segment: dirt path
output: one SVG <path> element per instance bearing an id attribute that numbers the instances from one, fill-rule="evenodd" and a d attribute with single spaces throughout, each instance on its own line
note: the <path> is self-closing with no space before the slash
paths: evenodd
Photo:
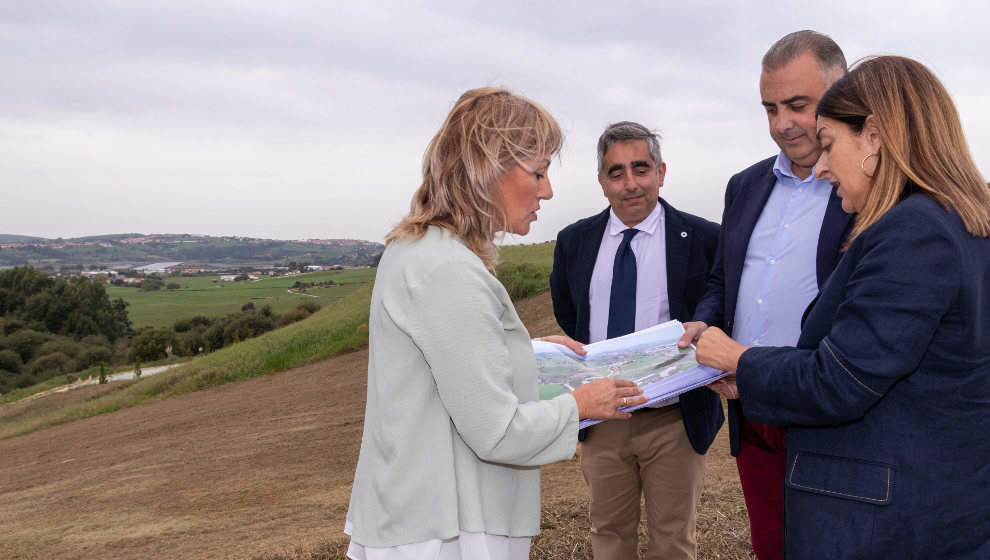
<path id="1" fill-rule="evenodd" d="M 60 426 L 0 442 L 0 559 L 251 558 L 344 539 L 342 528 L 361 435 L 364 406 L 367 352 L 360 351 L 274 375 L 190 394 Z M 708 484 L 720 507 L 739 508 L 733 464 L 727 460 L 724 429 L 709 460 Z M 575 460 L 545 468 L 544 502 L 582 499 L 586 492 Z M 552 333 L 548 296 L 540 296 L 518 306 L 534 335 Z M 33 406 L 62 406 L 73 399 L 91 397 L 98 386 L 60 394 L 33 402 Z M 704 536 L 704 518 L 698 532 Z"/>

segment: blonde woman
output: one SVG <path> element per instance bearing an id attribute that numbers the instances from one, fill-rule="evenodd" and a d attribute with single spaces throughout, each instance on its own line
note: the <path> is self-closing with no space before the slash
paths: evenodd
<path id="1" fill-rule="evenodd" d="M 736 381 L 718 384 L 720 390 L 739 397 L 747 416 L 763 423 L 788 426 L 785 543 L 787 559 L 916 558 L 990 558 L 990 465 L 990 250 L 990 190 L 972 161 L 953 102 L 936 77 L 922 65 L 907 58 L 888 56 L 867 60 L 833 85 L 819 102 L 817 131 L 823 150 L 815 171 L 836 185 L 844 211 L 857 213 L 845 254 L 808 313 L 796 348 L 743 347 L 714 327 L 704 332 L 697 346 L 699 362 L 736 373 Z"/>
<path id="2" fill-rule="evenodd" d="M 535 361 L 530 339 L 505 290 L 492 273 L 496 260 L 495 236 L 501 232 L 526 235 L 542 201 L 553 196 L 547 174 L 551 157 L 559 151 L 563 137 L 555 120 L 539 105 L 503 89 L 483 88 L 464 92 L 425 151 L 423 182 L 413 197 L 411 211 L 387 237 L 387 247 L 380 262 L 371 303 L 368 393 L 363 439 L 345 527 L 351 538 L 348 556 L 360 560 L 429 558 L 486 560 L 529 558 L 530 537 L 538 533 L 540 509 L 539 465 L 570 458 L 575 453 L 579 418 L 629 418 L 616 408 L 646 401 L 632 382 L 600 380 L 549 401 L 538 401 Z"/>

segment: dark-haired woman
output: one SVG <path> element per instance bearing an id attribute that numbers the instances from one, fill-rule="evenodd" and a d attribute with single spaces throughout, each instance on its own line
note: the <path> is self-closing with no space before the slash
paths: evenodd
<path id="1" fill-rule="evenodd" d="M 907 58 L 888 56 L 866 60 L 830 88 L 818 105 L 818 135 L 824 150 L 815 171 L 835 184 L 845 211 L 858 213 L 845 254 L 808 313 L 796 348 L 743 347 L 712 327 L 703 334 L 697 346 L 699 362 L 736 373 L 736 389 L 747 416 L 759 422 L 788 426 L 785 546 L 787 559 L 990 558 L 990 354 L 990 190 L 973 163 L 953 103 L 936 77 L 922 65 Z"/>

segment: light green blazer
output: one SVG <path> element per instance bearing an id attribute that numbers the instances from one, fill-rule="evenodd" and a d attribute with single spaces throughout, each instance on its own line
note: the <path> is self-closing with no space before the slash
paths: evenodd
<path id="1" fill-rule="evenodd" d="M 433 227 L 420 240 L 391 242 L 380 261 L 372 297 L 369 325 L 368 395 L 361 449 L 347 517 L 353 526 L 352 540 L 367 547 L 387 547 L 457 536 L 462 531 L 511 536 L 532 536 L 539 532 L 540 500 L 539 465 L 571 458 L 576 450 L 578 417 L 576 401 L 567 393 L 547 402 L 538 400 L 537 372 L 529 334 L 519 318 L 505 290 L 474 253 L 448 231 Z"/>

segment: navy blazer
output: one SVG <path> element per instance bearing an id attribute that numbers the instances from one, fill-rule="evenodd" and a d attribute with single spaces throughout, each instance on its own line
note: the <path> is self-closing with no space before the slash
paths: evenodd
<path id="1" fill-rule="evenodd" d="M 755 164 L 733 176 L 729 181 L 726 189 L 721 232 L 712 272 L 709 278 L 706 293 L 699 303 L 693 319 L 720 328 L 731 335 L 741 277 L 751 235 L 777 180 L 773 171 L 776 155 Z M 823 285 L 839 261 L 841 247 L 852 225 L 851 215 L 842 210 L 841 201 L 833 189 L 828 201 L 819 237 L 816 261 L 816 271 L 819 288 Z M 730 449 L 733 456 L 739 456 L 739 433 L 742 423 L 742 408 L 737 398 L 728 401 Z"/>
<path id="2" fill-rule="evenodd" d="M 609 207 L 603 212 L 570 225 L 558 234 L 550 283 L 554 312 L 558 323 L 567 335 L 583 343 L 589 342 L 590 299 L 589 292 L 591 279 L 598 252 L 609 218 Z M 667 271 L 667 289 L 671 317 L 683 321 L 690 320 L 697 302 L 704 292 L 706 279 L 712 264 L 718 238 L 719 225 L 677 210 L 661 198 L 659 202 L 664 211 Z M 718 395 L 703 387 L 681 395 L 680 404 L 686 432 L 693 448 L 699 453 L 705 453 L 725 420 Z"/>
<path id="3" fill-rule="evenodd" d="M 853 241 L 808 315 L 796 348 L 753 347 L 742 354 L 737 371 L 739 389 L 748 417 L 760 422 L 788 426 L 785 539 L 787 559 L 990 558 L 990 341 L 990 239 L 969 236 L 957 214 L 945 210 L 927 196 L 916 194 L 901 202 Z"/>

